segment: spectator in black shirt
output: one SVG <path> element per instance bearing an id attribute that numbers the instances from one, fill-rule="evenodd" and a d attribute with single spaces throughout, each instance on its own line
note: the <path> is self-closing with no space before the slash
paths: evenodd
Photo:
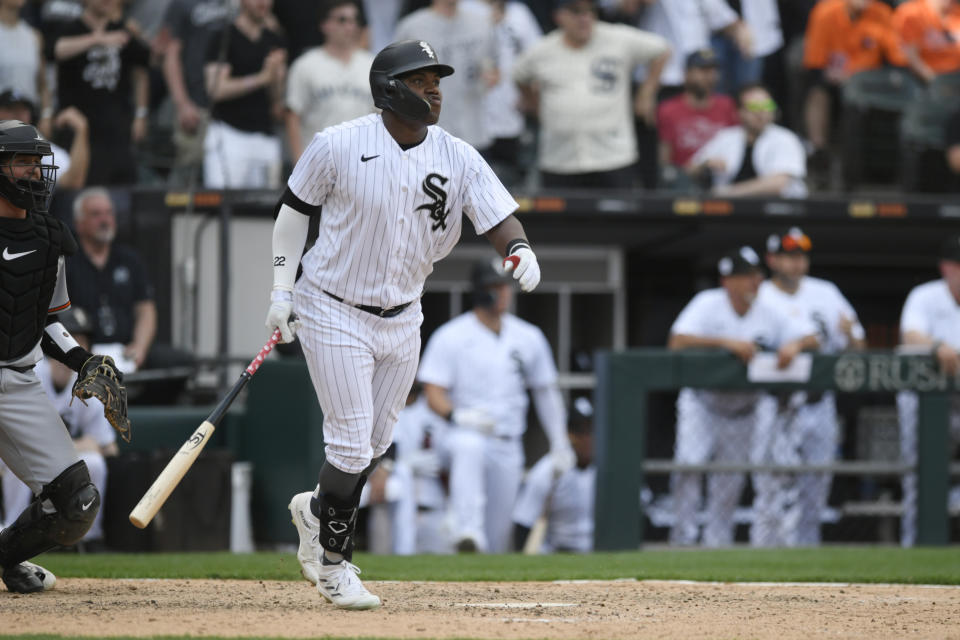
<path id="1" fill-rule="evenodd" d="M 149 281 L 144 264 L 137 253 L 131 248 L 113 244 L 116 232 L 116 214 L 110 194 L 104 188 L 90 188 L 79 193 L 74 201 L 74 226 L 81 251 L 69 258 L 68 290 L 74 303 L 91 313 L 96 319 L 92 342 L 97 345 L 110 345 L 110 354 L 119 362 L 124 361 L 123 371 L 132 371 L 141 368 L 145 362 L 156 332 L 157 314 L 152 285 Z"/>
<path id="2" fill-rule="evenodd" d="M 88 119 L 91 155 L 88 183 L 113 185 L 135 183 L 137 175 L 133 144 L 145 138 L 146 132 L 149 83 L 147 70 L 150 53 L 148 46 L 141 40 L 132 24 L 116 18 L 118 11 L 115 0 L 86 0 L 84 12 L 79 19 L 63 23 L 47 41 L 47 55 L 57 61 L 57 87 L 60 108 L 75 106 Z"/>
<path id="3" fill-rule="evenodd" d="M 285 44 L 281 36 L 270 29 L 272 0 L 241 0 L 239 13 L 227 30 L 225 57 L 221 59 L 221 41 L 219 35 L 211 40 L 207 51 L 205 71 L 207 93 L 213 105 L 212 117 L 204 142 L 204 185 L 211 188 L 274 188 L 280 185 L 281 141 L 274 133 L 275 123 L 282 118 L 284 86 L 287 64 Z"/>

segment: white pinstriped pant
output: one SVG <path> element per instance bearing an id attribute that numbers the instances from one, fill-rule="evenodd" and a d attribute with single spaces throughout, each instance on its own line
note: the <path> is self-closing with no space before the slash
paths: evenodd
<path id="1" fill-rule="evenodd" d="M 294 290 L 294 307 L 302 325 L 297 333 L 302 345 L 310 374 L 323 414 L 323 430 L 326 460 L 344 473 L 359 473 L 367 467 L 373 458 L 381 456 L 390 445 L 394 426 L 415 378 L 420 353 L 420 327 L 423 318 L 419 301 L 415 301 L 393 318 L 382 318 L 334 299 L 300 278 Z"/>

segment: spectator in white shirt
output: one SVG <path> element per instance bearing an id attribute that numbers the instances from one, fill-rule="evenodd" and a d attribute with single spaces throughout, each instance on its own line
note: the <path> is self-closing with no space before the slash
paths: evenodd
<path id="1" fill-rule="evenodd" d="M 801 141 L 793 132 L 774 123 L 778 108 L 768 91 L 762 85 L 752 85 L 742 88 L 738 95 L 739 112 L 741 124 L 721 130 L 695 154 L 687 168 L 693 177 L 706 180 L 713 194 L 721 196 L 775 196 L 801 198 L 808 194 L 804 179 L 806 175 L 806 155 Z"/>

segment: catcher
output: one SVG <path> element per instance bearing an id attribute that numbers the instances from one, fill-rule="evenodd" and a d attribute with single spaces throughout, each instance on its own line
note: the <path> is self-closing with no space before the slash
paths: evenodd
<path id="1" fill-rule="evenodd" d="M 109 357 L 94 355 L 80 346 L 54 315 L 70 307 L 65 281 L 64 257 L 78 250 L 71 231 L 60 221 L 46 213 L 57 175 L 51 148 L 35 127 L 10 119 L 0 123 L 0 458 L 31 490 L 35 498 L 10 526 L 0 531 L 0 576 L 9 591 L 20 593 L 38 592 L 52 587 L 56 579 L 49 571 L 26 560 L 53 548 L 78 542 L 90 527 L 100 507 L 100 497 L 60 417 L 44 391 L 33 368 L 45 353 L 79 373 L 72 393 L 83 401 L 94 396 L 103 402 L 107 419 L 125 440 L 130 437 L 123 377 Z"/>

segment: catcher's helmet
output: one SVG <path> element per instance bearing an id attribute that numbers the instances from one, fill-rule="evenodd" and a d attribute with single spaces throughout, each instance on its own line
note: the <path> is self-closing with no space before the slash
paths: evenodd
<path id="1" fill-rule="evenodd" d="M 57 167 L 53 164 L 42 164 L 39 180 L 33 176 L 14 179 L 11 174 L 13 167 L 24 166 L 27 162 L 18 162 L 18 156 L 54 156 L 50 144 L 35 127 L 16 120 L 1 120 L 0 125 L 0 195 L 16 207 L 46 213 L 56 180 Z"/>
<path id="2" fill-rule="evenodd" d="M 71 307 L 57 314 L 57 318 L 66 330 L 73 335 L 81 334 L 84 335 L 89 335 L 93 333 L 94 327 L 93 321 L 90 316 L 84 309 L 72 305 Z"/>
<path id="3" fill-rule="evenodd" d="M 491 307 L 495 301 L 495 295 L 489 290 L 492 286 L 512 283 L 512 277 L 503 270 L 502 259 L 497 256 L 489 260 L 481 260 L 474 263 L 471 274 L 473 304 L 477 307 Z"/>
<path id="4" fill-rule="evenodd" d="M 414 71 L 428 69 L 434 70 L 441 78 L 453 74 L 454 70 L 451 66 L 439 63 L 433 48 L 427 42 L 420 40 L 406 40 L 390 44 L 378 53 L 373 61 L 369 76 L 372 96 L 377 107 L 385 110 L 389 110 L 409 119 L 422 121 L 428 116 L 430 109 L 429 103 L 417 95 L 400 80 L 399 76 Z"/>

